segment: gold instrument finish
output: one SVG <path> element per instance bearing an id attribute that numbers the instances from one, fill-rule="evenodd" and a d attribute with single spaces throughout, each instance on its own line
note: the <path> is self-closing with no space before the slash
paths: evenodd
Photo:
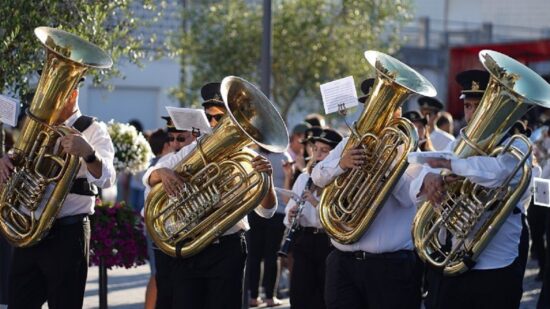
<path id="1" fill-rule="evenodd" d="M 512 155 L 519 161 L 511 175 L 498 188 L 486 188 L 466 180 L 460 180 L 448 185 L 446 195 L 442 203 L 436 208 L 429 202 L 425 202 L 418 211 L 413 223 L 413 237 L 415 246 L 421 258 L 428 263 L 443 270 L 445 275 L 454 275 L 462 273 L 472 267 L 481 253 L 515 207 L 528 187 L 531 179 L 531 168 L 527 162 L 531 153 L 531 145 L 528 139 L 521 135 L 514 135 L 505 146 L 498 146 L 514 123 L 518 120 L 534 105 L 550 108 L 550 86 L 537 74 L 524 65 L 509 57 L 494 51 L 484 50 L 479 53 L 480 60 L 491 76 L 486 90 L 471 121 L 466 128 L 461 131 L 461 139 L 454 148 L 455 155 L 459 158 L 466 158 L 473 155 L 496 156 L 505 153 Z M 511 186 L 512 180 L 518 171 L 522 173 L 518 183 Z M 524 144 L 526 151 L 516 146 L 518 142 Z"/>
<path id="2" fill-rule="evenodd" d="M 283 120 L 271 102 L 254 86 L 245 80 L 238 77 L 230 76 L 223 79 L 221 86 L 221 92 L 227 111 L 218 124 L 211 135 L 206 135 L 197 140 L 197 147 L 182 160 L 174 169 L 179 174 L 183 176 L 185 184 L 183 189 L 177 197 L 168 197 L 160 183 L 155 186 L 147 198 L 145 212 L 146 227 L 156 245 L 164 252 L 172 256 L 188 257 L 198 253 L 234 225 L 254 208 L 258 206 L 267 193 L 271 185 L 271 177 L 264 172 L 260 173 L 253 170 L 251 161 L 257 154 L 244 147 L 254 143 L 272 152 L 284 152 L 288 145 L 288 134 Z"/>
<path id="3" fill-rule="evenodd" d="M 88 68 L 109 68 L 112 64 L 111 58 L 98 47 L 74 35 L 61 30 L 45 27 L 35 28 L 35 34 L 46 48 L 46 59 L 36 91 L 26 117 L 19 137 L 9 155 L 15 166 L 13 173 L 0 190 L 0 231 L 13 246 L 26 247 L 35 244 L 46 235 L 62 205 L 71 187 L 79 168 L 79 157 L 62 153 L 57 139 L 71 133 L 70 129 L 58 124 L 59 117 L 68 97 Z"/>
<path id="4" fill-rule="evenodd" d="M 408 97 L 414 93 L 431 97 L 436 95 L 436 91 L 432 84 L 413 69 L 388 55 L 375 51 L 366 51 L 365 56 L 371 66 L 375 68 L 377 75 L 371 94 L 359 119 L 354 125 L 353 132 L 343 151 L 359 147 L 366 150 L 368 156 L 362 168 L 349 170 L 335 179 L 323 192 L 320 203 L 320 221 L 330 237 L 343 244 L 353 243 L 361 237 L 375 219 L 389 194 L 407 167 L 407 154 L 417 148 L 418 137 L 415 128 L 410 121 L 403 118 L 395 118 L 394 114 Z"/>

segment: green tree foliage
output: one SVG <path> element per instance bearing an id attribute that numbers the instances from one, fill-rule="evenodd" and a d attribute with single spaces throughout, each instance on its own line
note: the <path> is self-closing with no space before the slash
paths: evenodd
<path id="1" fill-rule="evenodd" d="M 410 19 L 411 10 L 409 0 L 273 0 L 272 79 L 271 99 L 279 106 L 284 118 L 299 95 L 320 98 L 319 84 L 350 75 L 362 79 L 368 76 L 368 65 L 362 53 L 369 48 L 391 53 L 397 52 L 401 25 Z M 215 3 L 205 4 L 194 4 L 183 13 L 188 26 L 172 47 L 181 54 L 183 68 L 190 68 L 190 73 L 185 74 L 178 95 L 185 106 L 196 100 L 200 86 L 206 82 L 220 80 L 227 75 L 238 75 L 258 84 L 262 28 L 262 1 L 226 0 Z"/>
<path id="2" fill-rule="evenodd" d="M 42 67 L 44 59 L 44 49 L 34 34 L 34 28 L 41 26 L 55 27 L 75 34 L 97 45 L 106 51 L 113 59 L 116 65 L 110 70 L 100 70 L 92 72 L 96 83 L 100 83 L 108 78 L 121 75 L 116 66 L 117 60 L 122 57 L 136 64 L 147 55 L 146 48 L 152 41 L 144 41 L 140 31 L 155 20 L 161 12 L 162 4 L 156 6 L 152 0 L 131 1 L 127 0 L 3 0 L 0 9 L 0 93 L 8 92 L 15 96 L 24 97 L 30 90 L 30 81 L 37 70 Z M 155 18 L 143 21 L 139 16 L 135 16 L 135 9 L 138 5 L 151 12 Z"/>

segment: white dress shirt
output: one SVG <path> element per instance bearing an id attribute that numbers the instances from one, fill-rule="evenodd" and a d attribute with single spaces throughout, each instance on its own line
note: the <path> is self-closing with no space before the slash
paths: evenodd
<path id="1" fill-rule="evenodd" d="M 411 225 L 416 212 L 416 208 L 409 195 L 409 187 L 411 182 L 416 176 L 421 169 L 421 165 L 411 164 L 406 170 L 395 186 L 379 212 L 375 220 L 356 243 L 345 245 L 332 240 L 333 246 L 342 251 L 363 251 L 371 253 L 387 253 L 402 250 L 412 250 L 413 246 L 411 232 Z M 317 164 L 313 170 L 312 177 L 315 184 L 320 187 L 325 187 L 345 171 L 339 167 L 339 162 L 345 145 L 346 145 L 348 138 L 344 138 L 329 154 L 325 159 Z"/>
<path id="2" fill-rule="evenodd" d="M 490 188 L 495 188 L 500 186 L 512 172 L 514 167 L 518 161 L 511 154 L 502 154 L 496 157 L 482 156 L 472 156 L 465 158 L 451 160 L 451 167 L 454 174 L 465 177 L 474 183 Z M 521 215 L 511 213 L 498 231 L 480 255 L 473 269 L 494 269 L 506 267 L 511 264 L 518 255 L 518 249 L 522 228 Z M 419 196 L 424 178 L 428 173 L 434 173 L 439 174 L 442 169 L 436 169 L 425 166 L 411 185 L 410 191 L 411 197 L 415 199 L 420 206 L 425 197 Z M 525 214 L 526 206 L 529 204 L 532 194 L 529 189 L 525 191 L 517 205 L 521 212 Z M 511 186 L 515 186 L 519 181 L 521 177 L 521 172 L 518 172 L 513 178 L 511 182 Z M 512 145 L 525 152 L 526 150 L 523 143 L 516 141 Z M 447 146 L 446 151 L 452 151 L 460 139 L 458 139 Z M 532 168 L 532 178 L 540 174 L 540 168 Z M 527 164 L 531 165 L 532 160 L 528 159 Z M 503 144 L 507 144 L 506 140 Z"/>
<path id="3" fill-rule="evenodd" d="M 100 178 L 96 178 L 88 171 L 87 166 L 82 157 L 80 160 L 80 166 L 76 178 L 86 178 L 89 183 L 95 185 L 100 188 L 106 188 L 112 186 L 115 182 L 116 176 L 116 172 L 113 165 L 114 155 L 114 148 L 105 123 L 97 121 L 95 121 L 81 134 L 95 150 L 96 157 L 100 159 L 102 163 L 102 170 Z M 67 196 L 61 209 L 57 215 L 57 218 L 81 214 L 94 214 L 95 196 L 90 196 L 80 195 L 69 193 Z M 77 112 L 67 119 L 64 124 L 70 127 L 72 127 L 77 119 L 82 115 L 80 111 Z M 48 199 L 44 199 L 36 211 L 36 215 L 40 216 Z M 50 186 L 47 195 L 53 190 L 53 186 Z"/>
<path id="4" fill-rule="evenodd" d="M 430 134 L 430 138 L 432 145 L 436 151 L 441 151 L 445 149 L 449 143 L 455 140 L 455 137 L 447 132 L 440 129 L 436 127 Z"/>
<path id="5" fill-rule="evenodd" d="M 172 169 L 190 153 L 196 148 L 196 141 L 184 147 L 174 154 L 164 156 L 155 166 L 149 168 L 144 175 L 143 180 L 146 189 L 147 195 L 151 188 L 149 184 L 149 177 L 153 171 L 162 168 L 167 168 Z M 246 215 L 235 225 L 226 231 L 223 235 L 227 235 L 232 234 L 241 230 L 249 230 L 250 227 Z M 256 213 L 260 216 L 264 218 L 271 218 L 275 213 L 278 207 L 273 207 L 270 209 L 266 209 L 260 205 L 254 209 Z"/>
<path id="6" fill-rule="evenodd" d="M 299 220 L 299 225 L 303 227 L 322 228 L 319 215 L 318 208 L 313 206 L 309 201 L 305 201 L 303 205 L 302 211 Z M 309 173 L 304 172 L 299 175 L 294 184 L 292 190 L 297 196 L 302 196 L 305 189 L 307 183 L 310 177 Z M 290 227 L 290 222 L 288 214 L 291 208 L 295 206 L 297 203 L 294 199 L 290 199 L 286 206 L 285 210 L 285 214 L 284 222 L 285 226 Z M 312 195 L 319 200 L 319 198 L 316 192 Z"/>

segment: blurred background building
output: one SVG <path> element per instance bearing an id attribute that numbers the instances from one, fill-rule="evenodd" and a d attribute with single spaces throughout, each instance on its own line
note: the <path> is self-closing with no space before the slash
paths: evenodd
<path id="1" fill-rule="evenodd" d="M 541 74 L 550 74 L 550 20 L 547 15 L 550 10 L 550 1 L 544 0 L 517 1 L 509 0 L 411 0 L 415 9 L 412 20 L 403 30 L 403 45 L 397 57 L 423 74 L 436 86 L 439 98 L 447 105 L 447 109 L 456 117 L 460 117 L 461 109 L 456 100 L 458 91 L 455 87 L 454 76 L 458 71 L 479 66 L 477 59 L 477 51 L 488 48 L 503 52 L 527 64 Z M 113 90 L 95 87 L 88 83 L 81 92 L 81 107 L 85 113 L 96 115 L 103 121 L 107 121 L 111 118 L 124 122 L 136 118 L 141 120 L 146 130 L 163 126 L 161 116 L 166 115 L 165 106 L 176 106 L 180 104 L 176 99 L 170 96 L 170 89 L 178 86 L 182 70 L 178 58 L 164 58 L 158 60 L 146 62 L 142 69 L 132 65 L 123 65 L 121 69 L 126 78 L 112 80 Z M 190 5 L 191 0 L 169 0 L 167 12 L 160 22 L 147 30 L 149 34 L 157 36 L 157 44 L 162 44 L 170 31 L 175 31 L 184 24 L 180 10 L 186 5 Z M 295 112 L 289 114 L 288 122 L 290 126 L 300 121 L 310 110 L 303 109 L 298 106 Z M 357 84 L 367 76 L 354 76 Z M 136 5 L 136 10 L 140 10 L 147 14 L 143 9 Z M 192 5 L 202 5 L 197 1 Z"/>

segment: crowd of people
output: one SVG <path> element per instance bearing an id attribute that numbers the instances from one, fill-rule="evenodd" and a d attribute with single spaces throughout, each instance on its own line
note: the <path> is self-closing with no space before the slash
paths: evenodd
<path id="1" fill-rule="evenodd" d="M 537 279 L 543 282 L 538 308 L 550 308 L 549 236 L 550 218 L 547 208 L 533 204 L 531 190 L 527 190 L 482 252 L 469 266 L 469 270 L 455 276 L 444 276 L 441 271 L 424 265 L 416 252 L 411 235 L 411 226 L 418 206 L 424 201 L 438 202 L 455 176 L 483 186 L 496 187 L 511 174 L 516 161 L 505 153 L 497 156 L 480 155 L 464 158 L 430 160 L 427 165 L 410 164 L 391 190 L 372 224 L 356 241 L 347 243 L 335 240 L 325 229 L 319 211 L 323 190 L 346 172 L 361 169 L 371 154 L 363 147 L 347 147 L 350 133 L 329 125 L 320 114 L 311 114 L 290 130 L 288 150 L 282 153 L 275 153 L 258 146 L 251 146 L 257 155 L 251 160 L 254 171 L 268 174 L 271 180 L 267 193 L 256 208 L 198 253 L 188 257 L 174 257 L 159 249 L 149 236 L 148 244 L 151 275 L 145 298 L 145 308 L 233 308 L 281 305 L 278 281 L 284 268 L 289 274 L 291 308 L 420 308 L 422 301 L 426 308 L 518 308 L 522 295 L 522 285 L 528 254 L 530 232 L 531 258 L 536 259 L 540 268 Z M 40 308 L 46 300 L 51 308 L 81 308 L 86 283 L 89 230 L 88 215 L 92 214 L 95 189 L 109 187 L 115 183 L 112 144 L 103 124 L 79 112 L 77 87 L 69 98 L 59 122 L 78 129 L 60 142 L 64 150 L 80 158 L 83 163 L 77 175 L 80 184 L 71 190 L 47 237 L 36 246 L 11 249 L 4 242 L 0 243 L 0 262 L 0 303 L 8 303 L 10 308 Z M 160 183 L 168 195 L 175 196 L 187 181 L 173 169 L 197 147 L 201 132 L 177 129 L 171 117 L 164 117 L 166 127 L 145 133 L 155 156 L 148 169 L 136 175 L 118 175 L 119 199 L 124 199 L 138 212 L 143 212 L 150 189 Z M 460 140 L 459 129 L 472 121 L 490 78 L 489 72 L 469 69 L 455 77 L 463 90 L 458 94 L 464 105 L 464 124 L 453 119 L 441 101 L 433 97 L 419 97 L 408 111 L 396 110 L 392 117 L 409 119 L 418 134 L 418 152 L 452 151 Z M 531 138 L 535 154 L 526 161 L 534 176 L 550 179 L 550 112 L 537 107 L 516 123 L 510 131 Z M 210 126 L 214 129 L 228 112 L 220 91 L 220 83 L 208 83 L 201 88 L 202 107 Z M 0 161 L 0 180 L 5 183 L 13 169 L 13 161 L 5 154 Z M 361 85 L 360 103 L 367 104 L 376 79 L 366 79 Z M 277 255 L 290 228 L 297 227 L 287 256 Z M 441 168 L 452 172 L 450 179 L 441 174 Z M 511 137 L 509 133 L 502 140 L 503 145 Z M 141 132 L 139 120 L 133 123 Z"/>

